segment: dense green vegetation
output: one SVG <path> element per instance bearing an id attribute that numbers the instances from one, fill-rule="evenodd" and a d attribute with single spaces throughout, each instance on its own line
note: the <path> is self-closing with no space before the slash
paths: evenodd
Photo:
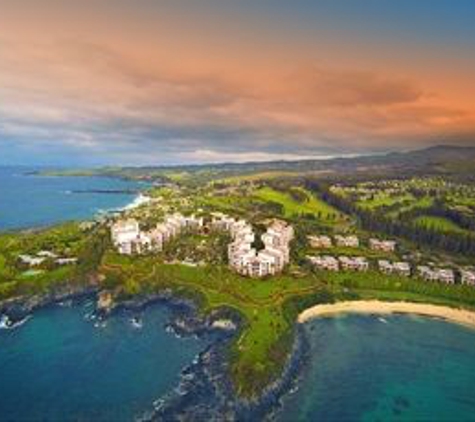
<path id="1" fill-rule="evenodd" d="M 69 223 L 50 228 L 27 232 L 6 234 L 0 235 L 0 299 L 45 293 L 57 287 L 86 282 L 89 276 L 93 275 L 101 259 L 102 252 L 109 243 L 107 230 L 101 229 L 93 229 L 83 230 L 77 223 Z M 54 258 L 47 258 L 40 264 L 31 269 L 19 259 L 20 254 L 33 256 L 42 251 L 52 252 L 59 257 L 74 257 L 79 259 L 77 263 L 63 266 L 56 263 Z"/>
<path id="2" fill-rule="evenodd" d="M 318 182 L 308 182 L 309 187 L 321 194 L 322 198 L 340 210 L 357 218 L 358 225 L 366 231 L 383 233 L 388 236 L 402 237 L 415 243 L 418 248 L 429 247 L 461 256 L 475 256 L 475 207 L 470 207 L 470 199 L 475 198 L 475 188 L 472 183 L 448 181 L 440 177 L 418 177 L 409 179 L 389 179 L 374 181 L 339 183 L 334 185 Z M 391 201 L 375 205 L 374 198 L 391 198 Z M 370 205 L 361 206 L 362 202 Z"/>

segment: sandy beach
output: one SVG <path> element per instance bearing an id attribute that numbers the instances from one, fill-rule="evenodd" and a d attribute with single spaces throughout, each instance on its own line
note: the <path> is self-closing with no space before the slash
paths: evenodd
<path id="1" fill-rule="evenodd" d="M 298 322 L 303 323 L 314 318 L 330 316 L 342 313 L 386 314 L 400 313 L 405 314 L 413 314 L 443 319 L 475 328 L 475 312 L 467 310 L 452 308 L 444 306 L 428 304 L 405 302 L 386 302 L 374 300 L 366 301 L 349 301 L 332 304 L 318 305 L 307 309 L 298 315 Z"/>

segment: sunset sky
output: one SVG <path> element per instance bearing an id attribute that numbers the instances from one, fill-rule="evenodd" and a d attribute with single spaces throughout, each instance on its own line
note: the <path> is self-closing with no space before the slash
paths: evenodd
<path id="1" fill-rule="evenodd" d="M 305 158 L 413 149 L 438 144 L 475 145 L 475 0 L 188 0 L 88 0 L 84 1 L 0 0 L 0 164 L 95 165 L 111 164 L 142 165 Z"/>

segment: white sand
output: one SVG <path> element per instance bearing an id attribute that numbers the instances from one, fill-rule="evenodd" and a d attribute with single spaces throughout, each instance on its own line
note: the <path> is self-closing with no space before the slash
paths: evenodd
<path id="1" fill-rule="evenodd" d="M 446 320 L 475 328 L 475 312 L 464 309 L 460 309 L 437 305 L 405 302 L 386 302 L 374 300 L 368 300 L 366 301 L 349 301 L 332 304 L 317 305 L 302 312 L 298 317 L 298 322 L 303 323 L 313 318 L 329 316 L 341 313 L 387 314 L 399 313 L 420 315 L 430 317 L 440 318 Z"/>

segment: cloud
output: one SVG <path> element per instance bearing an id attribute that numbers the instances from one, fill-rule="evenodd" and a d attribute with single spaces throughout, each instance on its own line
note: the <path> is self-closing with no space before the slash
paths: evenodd
<path id="1" fill-rule="evenodd" d="M 269 64 L 242 63 L 240 67 L 221 68 L 209 53 L 204 52 L 199 66 L 179 67 L 184 61 L 180 55 L 165 60 L 150 49 L 145 56 L 97 42 L 80 42 L 72 40 L 48 42 L 39 41 L 33 45 L 17 43 L 15 51 L 0 48 L 0 97 L 0 138 L 13 140 L 24 149 L 51 151 L 69 151 L 72 157 L 94 155 L 103 162 L 136 163 L 161 163 L 233 161 L 302 158 L 407 147 L 440 134 L 469 133 L 475 126 L 475 118 L 471 109 L 451 104 L 423 87 L 421 82 L 412 78 L 354 68 L 325 67 L 320 64 L 274 67 Z"/>
<path id="2" fill-rule="evenodd" d="M 425 93 L 412 81 L 406 79 L 381 75 L 369 71 L 346 69 L 326 69 L 312 66 L 293 74 L 289 79 L 289 84 L 300 96 L 301 100 L 311 105 L 322 106 L 350 107 L 371 106 L 384 106 L 418 101 Z"/>

